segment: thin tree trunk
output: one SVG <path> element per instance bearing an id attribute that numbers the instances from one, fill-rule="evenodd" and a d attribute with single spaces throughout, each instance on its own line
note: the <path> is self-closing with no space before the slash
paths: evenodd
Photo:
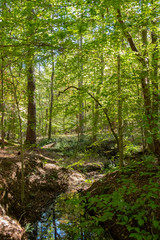
<path id="1" fill-rule="evenodd" d="M 80 95 L 79 97 L 79 111 L 80 111 L 78 119 L 79 119 L 79 125 L 78 134 L 80 138 L 83 136 L 84 132 L 84 114 L 83 109 L 84 105 L 83 100 Z M 81 58 L 80 56 L 79 61 L 79 73 L 78 86 L 80 89 L 83 85 L 83 70 L 82 55 L 82 46 L 83 38 L 81 34 L 79 41 L 79 46 Z"/>
<path id="2" fill-rule="evenodd" d="M 154 141 L 153 135 L 152 137 L 153 129 L 153 123 L 152 106 L 151 95 L 149 83 L 149 66 L 146 49 L 147 45 L 147 31 L 146 26 L 142 31 L 142 41 L 144 49 L 144 53 L 145 61 L 143 65 L 144 69 L 146 69 L 147 70 L 143 70 L 142 73 L 141 81 L 143 93 L 144 98 L 144 102 L 145 114 L 147 118 L 147 122 L 145 124 L 145 129 L 147 137 L 147 140 L 153 138 L 150 142 L 150 140 L 148 142 L 149 149 L 153 152 L 154 152 Z"/>
<path id="3" fill-rule="evenodd" d="M 145 50 L 144 55 L 141 54 L 137 48 L 135 44 L 131 35 L 127 29 L 122 17 L 120 9 L 117 9 L 117 17 L 124 34 L 132 50 L 132 51 L 136 53 L 137 58 L 142 65 L 143 69 L 142 71 L 141 82 L 143 95 L 144 99 L 144 103 L 145 115 L 147 120 L 145 128 L 146 128 L 148 141 L 149 149 L 156 154 L 159 158 L 159 164 L 160 162 L 160 142 L 157 135 L 156 133 L 155 135 L 154 124 L 157 120 L 156 118 L 157 114 L 157 105 L 159 101 L 158 95 L 157 92 L 157 83 L 152 81 L 152 86 L 155 85 L 153 89 L 153 98 L 151 101 L 151 95 L 149 83 L 148 62 L 148 61 L 146 57 L 146 52 Z M 146 30 L 142 30 L 142 39 L 143 45 L 146 45 L 147 41 L 147 35 Z M 154 73 L 157 77 L 157 66 L 156 68 L 157 63 L 155 63 L 153 69 L 154 67 Z M 156 38 L 153 37 L 153 34 L 152 36 L 152 42 L 157 42 Z M 153 52 L 152 59 L 153 61 L 153 56 L 157 55 L 157 50 Z M 154 106 L 153 108 L 152 110 L 152 106 Z M 154 113 L 155 110 L 155 115 Z"/>
<path id="4" fill-rule="evenodd" d="M 50 87 L 51 95 L 50 101 L 49 114 L 49 124 L 48 135 L 48 139 L 51 139 L 52 131 L 52 118 L 53 106 L 54 96 L 53 91 L 54 75 L 54 70 L 55 72 L 54 65 L 54 53 L 52 50 L 51 54 L 52 58 L 52 67 L 51 82 L 51 89 Z"/>
<path id="5" fill-rule="evenodd" d="M 154 133 L 153 131 L 154 137 L 154 150 L 157 155 L 159 155 L 159 159 L 160 158 L 160 143 L 158 139 L 157 133 L 159 132 L 159 128 L 158 124 L 159 124 L 158 120 L 159 114 L 159 104 L 160 100 L 158 82 L 158 59 L 159 55 L 158 44 L 157 40 L 158 41 L 157 35 L 152 31 L 151 36 L 153 47 L 154 45 L 152 56 L 152 68 L 151 72 L 152 72 L 151 76 L 152 82 L 153 100 L 152 109 L 152 114 L 154 117 L 153 125 Z M 157 154 L 158 152 L 159 154 Z"/>
<path id="6" fill-rule="evenodd" d="M 4 139 L 5 135 L 4 130 L 4 117 L 5 113 L 4 108 L 4 73 L 3 75 L 4 71 L 4 65 L 3 67 L 4 62 L 4 59 L 2 55 L 1 56 L 1 72 L 0 70 L 1 76 L 1 114 L 2 112 L 1 121 L 1 135 L 2 143 L 1 148 L 4 149 Z"/>
<path id="7" fill-rule="evenodd" d="M 95 109 L 94 114 L 93 129 L 93 141 L 94 143 L 97 139 L 98 126 L 99 116 L 99 105 L 96 101 L 95 104 Z M 104 61 L 103 52 L 100 57 L 101 61 L 101 65 L 100 80 L 100 84 L 104 83 L 103 82 L 104 74 Z M 96 96 L 97 95 L 101 94 L 100 93 L 100 85 L 97 90 Z"/>
<path id="8" fill-rule="evenodd" d="M 12 79 L 14 95 L 15 100 L 18 114 L 19 127 L 20 131 L 20 151 L 21 167 L 21 200 L 22 204 L 24 202 L 25 192 L 25 188 L 24 171 L 24 154 L 23 141 L 23 137 L 22 122 L 20 110 L 19 103 L 17 95 L 17 89 L 15 85 L 14 79 L 11 68 L 10 66 L 10 71 Z"/>
<path id="9" fill-rule="evenodd" d="M 46 114 L 45 115 L 46 119 L 45 132 L 45 138 L 48 132 L 48 109 L 46 109 Z"/>
<path id="10" fill-rule="evenodd" d="M 94 119 L 93 124 L 93 141 L 94 143 L 97 139 L 98 126 L 99 116 L 99 105 L 96 101 L 95 103 Z M 100 56 L 100 84 L 104 83 L 103 82 L 104 74 L 104 63 L 103 48 L 99 50 L 102 52 Z M 102 31 L 101 33 L 103 37 L 104 31 L 104 24 L 102 24 Z M 97 93 L 95 94 L 99 95 L 100 93 L 100 85 L 97 89 Z M 102 14 L 102 23 L 104 23 L 104 14 Z"/>
<path id="11" fill-rule="evenodd" d="M 54 240 L 57 240 L 57 230 L 56 221 L 55 208 L 55 201 L 53 204 L 53 219 L 54 233 Z"/>
<path id="12" fill-rule="evenodd" d="M 121 62 L 120 61 L 120 56 L 118 53 L 117 60 L 117 68 L 118 66 L 117 71 L 118 69 L 117 74 L 118 91 L 118 134 L 119 142 L 118 140 L 119 144 L 118 146 L 119 150 L 119 156 L 120 168 L 123 167 L 124 163 L 123 165 L 123 133 L 122 116 L 122 95 L 121 84 L 120 67 Z"/>
<path id="13" fill-rule="evenodd" d="M 113 123 L 112 123 L 108 113 L 108 109 L 103 107 L 103 106 L 97 98 L 96 100 L 96 96 L 95 98 L 94 95 L 89 92 L 86 93 L 93 99 L 94 99 L 94 101 L 98 103 L 98 104 L 102 109 L 107 119 L 109 126 L 110 129 L 116 141 L 118 147 L 119 145 L 118 141 L 118 136 L 116 132 L 115 131 Z M 62 92 L 63 93 L 72 88 L 77 90 L 80 91 L 81 91 L 81 88 L 79 88 L 74 86 L 70 86 L 68 87 L 64 90 L 61 92 L 59 92 L 59 96 Z"/>

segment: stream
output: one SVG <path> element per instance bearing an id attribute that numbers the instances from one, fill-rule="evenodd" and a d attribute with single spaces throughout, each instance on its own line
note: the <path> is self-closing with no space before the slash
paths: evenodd
<path id="1" fill-rule="evenodd" d="M 48 206 L 38 222 L 34 224 L 34 227 L 30 233 L 28 240 L 85 240 L 113 240 L 110 235 L 103 230 L 102 227 L 94 225 L 90 218 L 85 214 L 84 210 L 80 204 L 79 200 L 71 195 L 66 194 L 62 194 L 54 200 L 51 204 L 48 204 Z"/>

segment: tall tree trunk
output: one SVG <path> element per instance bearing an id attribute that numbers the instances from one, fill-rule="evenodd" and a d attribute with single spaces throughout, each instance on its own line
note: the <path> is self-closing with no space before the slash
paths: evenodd
<path id="1" fill-rule="evenodd" d="M 154 149 L 155 153 L 159 156 L 160 159 L 160 142 L 158 139 L 157 133 L 159 132 L 159 125 L 158 127 L 159 121 L 158 122 L 159 116 L 159 104 L 160 100 L 158 82 L 158 59 L 159 55 L 158 44 L 158 39 L 156 34 L 155 34 L 153 30 L 151 33 L 151 37 L 153 46 L 152 61 L 152 68 L 151 73 L 152 71 L 151 78 L 152 88 L 153 94 L 152 112 L 152 116 L 154 116 L 152 127 L 153 126 L 154 133 L 153 131 L 154 139 Z"/>
<path id="2" fill-rule="evenodd" d="M 149 134 L 152 133 L 152 108 L 151 95 L 149 83 L 149 66 L 147 52 L 146 50 L 147 46 L 147 30 L 145 26 L 142 31 L 142 35 L 143 51 L 144 52 L 143 54 L 145 61 L 144 59 L 143 68 L 146 70 L 142 70 L 141 81 L 142 88 L 144 99 L 144 103 L 145 113 L 147 121 L 145 124 L 145 130 L 147 135 L 148 145 L 151 150 L 154 151 L 154 145 L 153 141 L 149 140 L 153 137 Z"/>
<path id="3" fill-rule="evenodd" d="M 1 55 L 1 68 L 0 72 L 1 76 L 1 115 L 2 113 L 1 118 L 1 137 L 2 143 L 1 148 L 4 149 L 4 139 L 5 135 L 4 130 L 4 113 L 5 115 L 4 106 L 4 65 L 3 67 L 4 63 L 4 58 L 2 54 Z"/>
<path id="4" fill-rule="evenodd" d="M 46 137 L 48 132 L 48 107 L 46 110 L 45 117 L 46 121 L 44 122 L 46 122 L 45 127 L 45 132 L 44 136 Z"/>
<path id="5" fill-rule="evenodd" d="M 50 94 L 51 93 L 49 112 L 49 124 L 48 135 L 48 139 L 51 139 L 52 131 L 52 118 L 53 106 L 54 96 L 53 91 L 54 75 L 54 70 L 55 72 L 54 67 L 54 53 L 52 50 L 51 54 L 52 58 L 52 66 L 51 81 L 51 85 L 50 92 L 51 90 Z"/>
<path id="6" fill-rule="evenodd" d="M 117 17 L 125 37 L 127 39 L 132 51 L 136 53 L 137 58 L 142 65 L 143 68 L 141 77 L 141 81 L 142 89 L 144 100 L 144 106 L 146 121 L 147 119 L 146 125 L 147 137 L 149 145 L 149 149 L 157 155 L 159 159 L 159 165 L 160 163 L 160 142 L 157 135 L 155 132 L 154 125 L 157 121 L 158 111 L 157 113 L 159 98 L 158 93 L 157 91 L 158 87 L 156 79 L 157 79 L 157 65 L 158 61 L 157 54 L 157 50 L 155 50 L 152 56 L 152 64 L 154 71 L 153 71 L 155 76 L 152 78 L 152 82 L 153 90 L 152 88 L 153 99 L 151 99 L 151 93 L 149 83 L 148 61 L 146 57 L 146 49 L 143 56 L 137 48 L 130 33 L 129 32 L 122 18 L 121 12 L 120 9 L 117 9 Z M 142 39 L 143 45 L 146 45 L 147 41 L 147 33 L 145 28 L 142 32 Z M 152 43 L 153 43 L 157 42 L 156 37 L 152 32 Z M 156 61 L 154 60 L 153 62 L 153 59 L 157 59 Z M 153 64 L 154 61 L 154 66 Z"/>
<path id="7" fill-rule="evenodd" d="M 95 103 L 94 119 L 93 122 L 93 141 L 94 143 L 97 139 L 98 126 L 99 116 L 99 105 L 96 101 Z M 101 62 L 100 63 L 101 67 L 100 68 L 100 84 L 104 83 L 103 82 L 104 74 L 104 61 L 103 52 L 100 57 Z M 97 89 L 96 95 L 99 95 L 100 93 L 100 85 Z"/>
<path id="8" fill-rule="evenodd" d="M 119 156 L 120 168 L 123 167 L 124 163 L 123 165 L 123 132 L 122 115 L 122 98 L 121 81 L 120 71 L 121 65 L 120 56 L 118 53 L 117 60 L 117 75 L 118 91 L 118 136 L 119 142 L 118 140 L 119 146 L 118 144 L 119 152 Z"/>
<path id="9" fill-rule="evenodd" d="M 15 83 L 14 78 L 11 67 L 11 65 L 9 69 L 11 74 L 13 87 L 13 91 L 14 97 L 16 104 L 18 115 L 19 127 L 20 143 L 20 148 L 21 152 L 20 156 L 21 162 L 21 200 L 22 204 L 24 202 L 25 192 L 25 187 L 24 170 L 24 155 L 23 138 L 23 133 L 22 124 L 21 113 L 18 99 L 17 92 L 17 88 Z"/>
<path id="10" fill-rule="evenodd" d="M 80 95 L 79 97 L 79 111 L 80 111 L 78 119 L 79 119 L 79 121 L 78 134 L 80 138 L 83 136 L 84 132 L 84 114 L 83 109 L 84 105 L 83 100 Z M 78 88 L 81 88 L 83 85 L 83 70 L 82 55 L 82 45 L 83 39 L 82 35 L 80 35 L 79 44 L 80 55 L 79 60 L 79 75 L 78 84 Z"/>
<path id="11" fill-rule="evenodd" d="M 26 61 L 27 71 L 27 80 L 28 84 L 27 88 L 28 100 L 28 109 L 27 124 L 26 139 L 25 144 L 29 146 L 35 146 L 36 144 L 36 112 L 35 93 L 35 86 L 34 67 L 34 48 L 29 47 L 28 50 L 27 63 Z M 33 5 L 28 4 L 28 17 L 27 19 L 29 24 L 28 27 L 28 36 L 30 37 L 34 36 L 34 29 L 33 20 L 32 22 L 34 15 L 34 10 L 32 6 Z M 28 37 L 28 43 L 31 44 L 30 40 Z M 30 0 L 27 0 L 27 2 L 30 2 Z"/>
<path id="12" fill-rule="evenodd" d="M 94 120 L 93 121 L 93 141 L 94 143 L 97 139 L 98 126 L 99 116 L 99 106 L 97 102 L 95 102 Z M 103 83 L 104 73 L 104 63 L 103 48 L 102 49 L 101 47 L 100 52 L 102 52 L 100 56 L 100 85 Z M 102 31 L 101 33 L 103 37 L 104 31 L 104 15 L 102 12 Z M 100 93 L 100 86 L 97 89 L 97 91 L 96 95 L 99 95 Z"/>
<path id="13" fill-rule="evenodd" d="M 28 97 L 28 109 L 27 124 L 26 141 L 25 143 L 28 145 L 35 145 L 36 143 L 36 111 L 35 94 L 35 86 L 34 69 L 33 56 L 29 49 L 29 56 L 27 64 L 28 65 L 27 72 L 27 77 L 28 85 L 27 89 Z"/>

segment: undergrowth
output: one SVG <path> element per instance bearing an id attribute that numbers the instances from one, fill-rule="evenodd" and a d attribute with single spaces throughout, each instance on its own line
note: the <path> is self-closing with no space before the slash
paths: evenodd
<path id="1" fill-rule="evenodd" d="M 87 192 L 86 196 L 75 195 L 71 195 L 65 203 L 68 204 L 74 208 L 79 208 L 79 212 L 81 213 L 78 218 L 78 222 L 75 221 L 73 225 L 61 225 L 65 229 L 75 231 L 76 234 L 80 234 L 78 229 L 86 229 L 90 228 L 91 232 L 97 234 L 94 235 L 95 239 L 101 239 L 105 235 L 104 231 L 109 231 L 111 226 L 114 224 L 117 228 L 120 227 L 127 229 L 122 237 L 125 239 L 148 240 L 160 240 L 160 207 L 159 203 L 160 197 L 159 183 L 160 179 L 160 169 L 156 170 L 150 168 L 141 169 L 138 173 L 139 179 L 135 180 L 137 172 L 137 165 L 133 167 L 128 168 L 124 168 L 121 173 L 121 177 L 117 179 L 118 188 L 107 194 L 107 190 L 102 194 L 94 195 Z M 133 178 L 129 178 L 132 173 Z M 144 183 L 141 183 L 141 178 Z M 144 162 L 140 164 L 145 165 Z"/>

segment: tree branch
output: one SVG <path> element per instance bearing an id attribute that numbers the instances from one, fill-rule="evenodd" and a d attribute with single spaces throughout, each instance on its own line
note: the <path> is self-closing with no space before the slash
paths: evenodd
<path id="1" fill-rule="evenodd" d="M 137 56 L 139 61 L 143 64 L 145 64 L 145 60 L 137 48 L 130 33 L 127 29 L 123 20 L 122 21 L 122 17 L 120 9 L 117 9 L 117 16 L 118 22 L 119 22 L 122 29 L 126 38 L 127 39 L 130 46 L 133 52 L 135 52 Z"/>
<path id="2" fill-rule="evenodd" d="M 117 145 L 118 146 L 119 146 L 119 142 L 118 137 L 113 127 L 112 123 L 108 114 L 108 109 L 103 107 L 102 105 L 96 97 L 89 92 L 87 90 L 87 94 L 93 99 L 94 99 L 94 100 L 102 109 L 106 117 L 109 124 L 110 129 L 116 141 Z M 62 94 L 68 90 L 70 89 L 74 89 L 80 91 L 83 89 L 75 86 L 70 86 L 68 87 L 62 91 L 60 91 L 58 95 L 59 97 L 61 93 Z"/>

